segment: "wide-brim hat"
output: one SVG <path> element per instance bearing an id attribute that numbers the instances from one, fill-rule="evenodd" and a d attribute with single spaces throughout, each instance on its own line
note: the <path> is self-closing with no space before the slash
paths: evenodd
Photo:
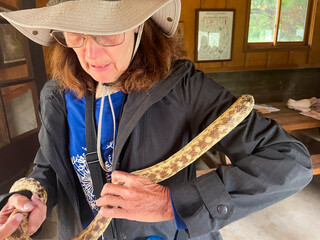
<path id="1" fill-rule="evenodd" d="M 27 37 L 40 44 L 46 46 L 52 45 L 55 41 L 50 35 L 51 29 L 56 30 L 74 32 L 95 35 L 111 35 L 129 31 L 143 23 L 149 18 L 153 19 L 166 36 L 172 36 L 176 30 L 180 18 L 181 6 L 180 0 L 115 0 L 111 1 L 105 0 L 51 0 L 46 7 L 6 12 L 1 12 L 0 15 Z"/>

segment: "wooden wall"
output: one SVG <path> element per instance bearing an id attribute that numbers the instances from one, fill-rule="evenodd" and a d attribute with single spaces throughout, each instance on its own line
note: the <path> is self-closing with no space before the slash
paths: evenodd
<path id="1" fill-rule="evenodd" d="M 1 3 L 6 4 L 4 5 L 10 6 L 14 8 L 18 8 L 18 4 L 17 1 L 9 0 L 1 0 Z"/>
<path id="2" fill-rule="evenodd" d="M 248 70 L 288 69 L 301 68 L 320 68 L 320 8 L 319 3 L 316 7 L 315 24 L 315 28 L 312 41 L 312 45 L 310 49 L 301 49 L 297 50 L 291 49 L 272 51 L 255 51 L 245 52 L 244 49 L 245 29 L 246 21 L 246 12 L 248 1 L 246 0 L 182 0 L 182 11 L 180 20 L 184 22 L 184 47 L 187 53 L 187 58 L 194 61 L 195 37 L 195 10 L 198 8 L 219 8 L 221 9 L 228 8 L 236 10 L 232 57 L 232 61 L 210 62 L 204 62 L 196 63 L 196 66 L 200 69 L 206 72 L 223 72 Z"/>

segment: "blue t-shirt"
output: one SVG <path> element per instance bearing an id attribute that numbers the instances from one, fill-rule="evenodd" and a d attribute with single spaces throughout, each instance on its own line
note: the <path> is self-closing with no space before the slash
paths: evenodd
<path id="1" fill-rule="evenodd" d="M 96 199 L 94 195 L 92 182 L 89 169 L 86 160 L 86 155 L 87 151 L 86 147 L 85 130 L 85 108 L 86 100 L 85 96 L 80 99 L 77 99 L 76 94 L 71 91 L 66 91 L 64 95 L 66 102 L 68 125 L 69 123 L 69 148 L 71 160 L 89 204 L 95 215 L 98 211 L 96 204 Z M 104 102 L 102 118 L 101 135 L 101 147 L 102 157 L 109 168 L 111 166 L 113 146 L 113 120 L 110 105 L 108 100 L 108 96 L 106 96 Z M 117 132 L 123 100 L 125 95 L 123 92 L 119 91 L 111 95 L 111 98 L 116 120 L 116 132 Z M 102 98 L 95 99 L 95 118 L 96 128 L 97 128 L 101 103 Z M 110 175 L 106 176 L 106 178 L 110 178 Z"/>

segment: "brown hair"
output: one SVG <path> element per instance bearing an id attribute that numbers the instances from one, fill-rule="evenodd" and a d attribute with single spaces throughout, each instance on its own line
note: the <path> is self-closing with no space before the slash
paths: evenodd
<path id="1" fill-rule="evenodd" d="M 120 76 L 120 86 L 124 92 L 129 93 L 135 91 L 146 91 L 152 87 L 153 85 L 166 77 L 170 74 L 171 68 L 175 60 L 179 59 L 183 56 L 183 52 L 175 37 L 169 38 L 165 36 L 154 22 L 149 19 L 145 23 L 143 32 L 138 50 L 133 60 L 126 71 Z M 50 73 L 53 79 L 57 81 L 63 89 L 73 89 L 80 99 L 85 93 L 87 91 L 95 92 L 95 88 L 97 84 L 82 68 L 74 51 L 70 48 L 66 48 L 58 44 L 55 44 L 52 49 L 50 63 Z"/>

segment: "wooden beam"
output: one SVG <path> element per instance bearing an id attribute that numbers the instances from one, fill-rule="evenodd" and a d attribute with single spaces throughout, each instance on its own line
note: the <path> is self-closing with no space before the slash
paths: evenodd
<path id="1" fill-rule="evenodd" d="M 313 175 L 317 175 L 320 174 L 320 154 L 314 154 L 316 155 L 311 155 L 311 157 L 313 165 Z"/>

